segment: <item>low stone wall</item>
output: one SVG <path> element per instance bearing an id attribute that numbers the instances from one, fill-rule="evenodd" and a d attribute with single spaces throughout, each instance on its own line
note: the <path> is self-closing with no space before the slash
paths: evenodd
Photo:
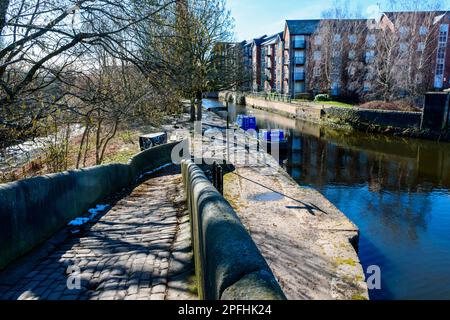
<path id="1" fill-rule="evenodd" d="M 200 299 L 213 300 L 284 300 L 285 296 L 268 265 L 250 236 L 240 221 L 236 213 L 225 199 L 219 194 L 206 177 L 203 171 L 191 161 L 187 160 L 182 163 L 182 170 L 192 225 L 192 234 L 196 272 L 199 283 L 198 289 Z"/>
<path id="2" fill-rule="evenodd" d="M 418 112 L 408 112 L 384 110 L 374 110 L 355 108 L 329 107 L 324 107 L 322 117 L 324 119 L 336 119 L 350 123 L 354 123 L 379 126 L 384 127 L 392 127 L 408 129 L 410 128 L 419 129 L 420 127 L 422 117 L 422 113 Z"/>
<path id="3" fill-rule="evenodd" d="M 281 115 L 289 117 L 297 117 L 297 106 L 293 104 L 284 102 L 274 101 L 257 98 L 250 96 L 246 96 L 245 101 L 246 106 L 249 106 L 255 108 L 280 114 Z"/>
<path id="4" fill-rule="evenodd" d="M 0 270 L 16 259 L 44 241 L 75 217 L 80 215 L 91 207 L 104 199 L 134 182 L 140 174 L 171 162 L 171 152 L 176 143 L 171 143 L 144 151 L 132 158 L 128 164 L 112 164 L 54 174 L 22 180 L 11 183 L 0 185 Z"/>

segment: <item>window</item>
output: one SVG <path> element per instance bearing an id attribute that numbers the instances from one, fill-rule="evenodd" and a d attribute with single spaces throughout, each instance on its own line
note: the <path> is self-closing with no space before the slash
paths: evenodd
<path id="1" fill-rule="evenodd" d="M 371 48 L 375 47 L 376 43 L 376 36 L 373 34 L 371 34 L 366 37 L 366 42 L 367 46 Z"/>
<path id="2" fill-rule="evenodd" d="M 425 43 L 423 42 L 419 42 L 418 45 L 417 51 L 422 52 L 425 50 Z"/>
<path id="3" fill-rule="evenodd" d="M 348 69 L 348 75 L 350 76 L 354 76 L 356 72 L 356 68 L 354 66 L 350 66 Z"/>
<path id="4" fill-rule="evenodd" d="M 406 53 L 408 51 L 409 45 L 407 43 L 403 42 L 401 44 L 400 42 L 399 48 L 401 53 Z"/>
<path id="5" fill-rule="evenodd" d="M 440 44 L 445 44 L 447 42 L 448 30 L 448 25 L 446 24 L 444 24 L 440 26 L 439 41 Z"/>
<path id="6" fill-rule="evenodd" d="M 341 35 L 339 34 L 335 34 L 333 38 L 333 41 L 336 42 L 340 42 L 341 40 Z"/>
<path id="7" fill-rule="evenodd" d="M 313 56 L 314 61 L 320 61 L 321 59 L 321 52 L 319 51 L 314 51 Z"/>
<path id="8" fill-rule="evenodd" d="M 303 82 L 296 82 L 294 86 L 294 89 L 295 93 L 301 93 L 305 92 L 305 83 Z"/>
<path id="9" fill-rule="evenodd" d="M 368 50 L 370 51 L 366 51 L 365 55 L 365 59 L 366 63 L 372 63 L 374 59 L 375 55 L 375 51 L 373 50 Z"/>
<path id="10" fill-rule="evenodd" d="M 340 55 L 341 53 L 339 48 L 334 48 L 332 51 L 332 57 L 336 58 L 340 57 Z"/>
<path id="11" fill-rule="evenodd" d="M 321 45 L 322 43 L 322 37 L 320 36 L 316 36 L 314 40 L 314 44 L 317 45 Z"/>
<path id="12" fill-rule="evenodd" d="M 444 59 L 445 57 L 445 47 L 439 47 L 438 49 L 437 58 L 440 59 Z"/>
<path id="13" fill-rule="evenodd" d="M 348 36 L 348 40 L 350 44 L 356 44 L 357 40 L 357 36 L 355 34 L 351 34 Z"/>
<path id="14" fill-rule="evenodd" d="M 415 84 L 421 84 L 423 82 L 423 78 L 422 74 L 418 73 L 416 76 L 415 82 L 417 83 Z"/>
<path id="15" fill-rule="evenodd" d="M 314 67 L 313 72 L 313 76 L 315 77 L 319 77 L 321 72 L 320 67 Z"/>
<path id="16" fill-rule="evenodd" d="M 438 65 L 437 63 L 436 74 L 437 75 L 443 75 L 444 71 L 444 65 L 443 63 L 439 63 Z"/>
<path id="17" fill-rule="evenodd" d="M 350 60 L 354 60 L 356 56 L 356 52 L 354 50 L 350 50 L 348 56 Z"/>
<path id="18" fill-rule="evenodd" d="M 331 86 L 331 95 L 335 96 L 339 95 L 340 91 L 339 83 L 337 82 L 333 82 Z"/>
<path id="19" fill-rule="evenodd" d="M 409 29 L 407 27 L 403 26 L 402 25 L 399 29 L 400 34 L 402 37 L 406 37 L 408 35 L 409 31 Z"/>
<path id="20" fill-rule="evenodd" d="M 420 35 L 423 36 L 427 34 L 428 32 L 428 28 L 424 26 L 421 26 L 419 32 Z"/>
<path id="21" fill-rule="evenodd" d="M 363 92 L 369 92 L 371 89 L 371 83 L 367 81 L 365 81 L 363 85 Z"/>

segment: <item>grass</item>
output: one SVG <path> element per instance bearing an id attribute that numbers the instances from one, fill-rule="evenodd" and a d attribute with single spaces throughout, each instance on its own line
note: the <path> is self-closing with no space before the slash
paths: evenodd
<path id="1" fill-rule="evenodd" d="M 318 102 L 305 99 L 293 99 L 292 102 L 303 103 L 309 103 L 317 105 L 326 105 L 340 107 L 350 108 L 354 107 L 354 105 L 342 102 L 336 101 L 320 101 Z"/>
<path id="2" fill-rule="evenodd" d="M 123 150 L 109 156 L 104 160 L 104 164 L 118 163 L 125 164 L 135 155 L 140 151 L 132 150 Z"/>
<path id="3" fill-rule="evenodd" d="M 350 108 L 354 107 L 354 105 L 342 102 L 336 101 L 322 101 L 320 102 L 314 102 L 315 104 L 322 105 L 328 105 L 340 107 Z"/>

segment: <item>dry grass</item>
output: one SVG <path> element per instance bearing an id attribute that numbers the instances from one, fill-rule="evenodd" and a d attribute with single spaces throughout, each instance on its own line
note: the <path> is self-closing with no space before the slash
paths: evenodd
<path id="1" fill-rule="evenodd" d="M 366 109 L 383 110 L 401 111 L 410 112 L 419 112 L 422 111 L 418 108 L 410 104 L 409 102 L 405 101 L 383 102 L 385 101 L 371 101 L 358 106 L 360 108 Z"/>

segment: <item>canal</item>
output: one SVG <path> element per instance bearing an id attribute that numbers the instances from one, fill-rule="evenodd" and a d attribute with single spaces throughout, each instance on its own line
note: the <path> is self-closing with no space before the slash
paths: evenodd
<path id="1" fill-rule="evenodd" d="M 365 270 L 374 264 L 381 268 L 382 290 L 370 290 L 370 297 L 375 300 L 394 299 L 450 299 L 450 217 L 450 144 L 357 132 L 349 133 L 256 110 L 230 104 L 230 117 L 233 122 L 238 114 L 255 114 L 259 129 L 283 129 L 290 132 L 291 151 L 283 162 L 284 169 L 302 186 L 309 186 L 318 190 L 353 221 L 360 229 L 359 257 Z M 206 100 L 205 107 L 212 107 L 223 104 L 213 100 Z M 226 112 L 218 112 L 221 116 L 226 117 Z"/>

